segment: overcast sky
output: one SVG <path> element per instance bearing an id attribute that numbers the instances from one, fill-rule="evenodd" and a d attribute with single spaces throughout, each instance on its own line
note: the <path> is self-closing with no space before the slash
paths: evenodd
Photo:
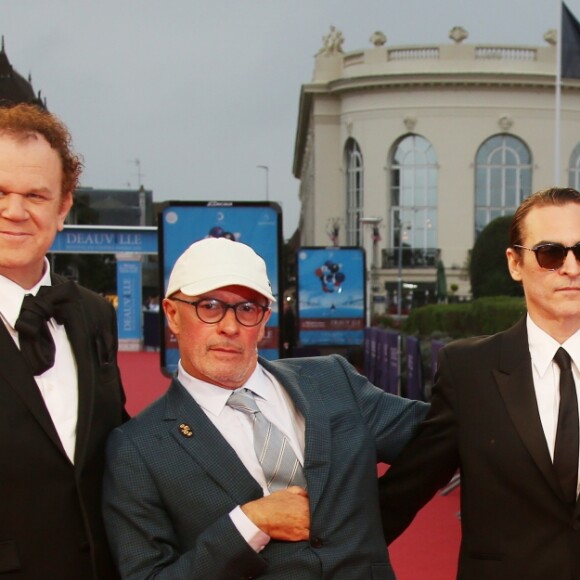
<path id="1" fill-rule="evenodd" d="M 314 56 L 332 24 L 344 33 L 344 52 L 370 47 L 369 36 L 378 29 L 386 34 L 388 45 L 450 43 L 448 33 L 453 26 L 461 25 L 470 33 L 466 43 L 480 43 L 544 45 L 543 34 L 558 25 L 559 1 L 550 0 L 203 0 L 0 0 L 0 30 L 10 62 L 22 76 L 32 75 L 33 88 L 46 96 L 48 108 L 62 118 L 70 128 L 76 149 L 85 157 L 85 170 L 81 184 L 97 188 L 137 188 L 140 184 L 153 191 L 155 200 L 233 200 L 258 201 L 266 199 L 266 171 L 256 166 L 269 166 L 269 198 L 282 206 L 285 238 L 291 237 L 299 221 L 298 181 L 291 175 L 300 86 L 312 79 Z M 567 5 L 580 19 L 580 0 L 568 0 Z"/>

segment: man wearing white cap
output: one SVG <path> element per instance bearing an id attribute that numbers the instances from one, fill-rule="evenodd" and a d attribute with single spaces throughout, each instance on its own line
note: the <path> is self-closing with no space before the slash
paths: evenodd
<path id="1" fill-rule="evenodd" d="M 395 397 L 375 388 L 340 356 L 265 361 L 256 354 L 274 301 L 264 261 L 247 245 L 221 238 L 208 238 L 192 244 L 178 259 L 170 276 L 163 306 L 168 324 L 178 341 L 180 356 L 177 374 L 166 394 L 135 418 L 113 432 L 109 440 L 104 498 L 104 513 L 111 546 L 123 578 L 192 579 L 266 578 L 279 580 L 330 579 L 337 580 L 394 579 L 382 533 L 377 495 L 376 462 L 391 462 L 413 434 L 428 409 L 426 404 Z"/>

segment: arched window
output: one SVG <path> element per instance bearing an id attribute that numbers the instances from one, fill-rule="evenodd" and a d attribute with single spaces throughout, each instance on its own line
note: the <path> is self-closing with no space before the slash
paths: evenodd
<path id="1" fill-rule="evenodd" d="M 437 252 L 437 206 L 438 202 L 437 181 L 438 168 L 435 152 L 430 142 L 421 135 L 406 135 L 394 147 L 391 163 L 391 248 L 396 249 L 403 247 L 418 251 L 416 255 L 425 259 L 429 253 Z"/>
<path id="2" fill-rule="evenodd" d="M 500 216 L 513 214 L 521 201 L 531 194 L 532 167 L 531 162 L 531 155 L 525 143 L 516 137 L 508 135 L 496 135 L 485 141 L 479 149 L 476 156 L 475 213 L 475 231 L 476 237 L 486 225 L 494 219 Z"/>
<path id="3" fill-rule="evenodd" d="M 580 191 L 580 142 L 574 149 L 571 155 L 569 163 L 569 173 L 568 186 Z"/>
<path id="4" fill-rule="evenodd" d="M 362 246 L 363 242 L 360 224 L 360 219 L 363 215 L 364 203 L 364 171 L 362 154 L 358 143 L 350 137 L 345 144 L 345 151 L 344 160 L 346 171 L 346 206 L 347 210 L 346 219 L 346 237 L 347 245 L 358 246 Z"/>

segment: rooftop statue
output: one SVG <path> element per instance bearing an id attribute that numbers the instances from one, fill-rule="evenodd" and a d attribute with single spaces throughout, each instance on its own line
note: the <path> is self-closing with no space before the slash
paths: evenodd
<path id="1" fill-rule="evenodd" d="M 338 30 L 332 25 L 328 34 L 322 37 L 323 45 L 316 55 L 316 56 L 323 55 L 328 56 L 340 53 L 343 53 L 342 46 L 344 42 L 344 38 L 342 32 Z"/>

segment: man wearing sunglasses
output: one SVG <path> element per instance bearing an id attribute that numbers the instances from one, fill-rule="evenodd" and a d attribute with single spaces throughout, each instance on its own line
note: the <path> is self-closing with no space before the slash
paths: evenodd
<path id="1" fill-rule="evenodd" d="M 341 357 L 333 356 L 270 362 L 257 357 L 257 345 L 263 337 L 274 299 L 263 261 L 249 246 L 222 238 L 208 238 L 192 244 L 178 259 L 170 276 L 163 306 L 168 324 L 177 340 L 180 353 L 177 375 L 165 396 L 109 437 L 103 509 L 111 545 L 123 578 L 196 579 L 262 578 L 276 580 L 342 579 L 349 580 L 394 579 L 380 525 L 376 467 L 377 461 L 391 462 L 408 441 L 426 413 L 427 405 L 389 395 L 373 386 Z"/>
<path id="2" fill-rule="evenodd" d="M 515 580 L 580 579 L 580 509 L 578 498 L 579 442 L 578 399 L 580 352 L 580 192 L 566 188 L 552 188 L 535 193 L 518 207 L 510 228 L 507 264 L 512 278 L 522 284 L 528 313 L 515 326 L 496 335 L 457 341 L 444 347 L 440 354 L 431 409 L 417 436 L 379 484 L 385 535 L 389 543 L 403 531 L 417 512 L 457 470 L 461 469 L 461 515 L 462 537 L 457 577 L 468 579 Z"/>

